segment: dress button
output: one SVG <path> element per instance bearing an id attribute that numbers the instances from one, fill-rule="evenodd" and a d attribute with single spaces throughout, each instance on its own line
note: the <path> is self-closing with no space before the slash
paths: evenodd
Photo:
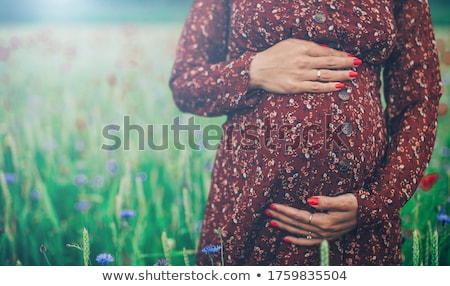
<path id="1" fill-rule="evenodd" d="M 343 89 L 339 91 L 338 96 L 340 100 L 344 101 L 348 101 L 350 99 L 350 95 L 347 89 Z"/>
<path id="2" fill-rule="evenodd" d="M 324 13 L 320 12 L 319 12 L 314 15 L 313 14 L 313 19 L 316 23 L 320 24 L 324 23 L 327 19 L 326 15 Z"/>
<path id="3" fill-rule="evenodd" d="M 343 160 L 339 161 L 338 165 L 338 169 L 341 171 L 346 172 L 350 169 L 350 161 L 346 159 L 341 159 Z"/>
<path id="4" fill-rule="evenodd" d="M 344 123 L 343 125 L 342 123 L 341 132 L 344 134 L 348 136 L 352 133 L 353 129 L 351 123 Z"/>

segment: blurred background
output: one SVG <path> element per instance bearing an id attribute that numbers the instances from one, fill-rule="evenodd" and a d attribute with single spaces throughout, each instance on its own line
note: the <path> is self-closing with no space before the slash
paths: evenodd
<path id="1" fill-rule="evenodd" d="M 154 130 L 145 130 L 146 139 L 162 144 L 163 125 L 170 125 L 177 116 L 185 123 L 193 116 L 180 113 L 172 101 L 168 80 L 180 31 L 191 4 L 190 0 L 27 0 L 1 1 L 0 9 L 0 265 L 193 265 L 203 211 L 209 189 L 211 168 L 215 152 L 206 148 L 177 150 L 170 135 L 167 151 L 138 150 L 139 140 L 136 131 L 131 137 L 130 150 L 105 151 L 100 148 L 105 142 L 101 130 L 108 124 L 124 125 L 124 116 L 129 116 L 131 124 L 152 125 Z M 404 265 L 450 265 L 449 215 L 450 211 L 450 120 L 447 112 L 450 78 L 450 5 L 448 1 L 430 0 L 446 90 L 440 105 L 438 138 L 432 160 L 416 194 L 402 211 L 404 244 L 403 249 Z M 225 118 L 210 118 L 194 117 L 197 124 L 221 124 Z M 202 146 L 202 133 L 196 131 L 194 140 Z"/>

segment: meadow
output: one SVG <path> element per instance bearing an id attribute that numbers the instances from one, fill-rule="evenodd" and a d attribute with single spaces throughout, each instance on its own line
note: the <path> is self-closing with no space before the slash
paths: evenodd
<path id="1" fill-rule="evenodd" d="M 167 150 L 139 149 L 140 138 L 137 131 L 130 134 L 130 149 L 104 150 L 105 139 L 102 129 L 113 124 L 122 126 L 127 115 L 131 124 L 154 127 L 152 132 L 144 131 L 147 138 L 153 138 L 156 144 L 162 142 L 163 125 L 170 125 L 176 117 L 187 123 L 193 115 L 180 113 L 173 103 L 168 82 L 181 25 L 169 24 L 133 25 L 2 26 L 0 33 L 0 265 L 99 265 L 106 261 L 110 265 L 156 265 L 163 259 L 170 265 L 195 265 L 194 256 L 200 231 L 202 215 L 209 189 L 211 167 L 216 152 L 207 148 L 181 150 L 174 145 L 173 133 L 169 133 Z M 450 117 L 445 115 L 444 105 L 449 103 L 449 94 L 447 90 L 441 100 L 442 108 L 435 151 L 424 180 L 414 196 L 402 211 L 404 242 L 404 265 L 450 265 L 449 213 L 450 207 Z M 437 28 L 444 83 L 448 87 L 450 83 L 450 39 L 448 29 Z M 206 118 L 194 116 L 195 124 L 222 124 L 224 117 Z M 111 255 L 115 261 L 96 259 L 102 253 Z M 202 132 L 196 132 L 193 139 L 202 146 Z"/>

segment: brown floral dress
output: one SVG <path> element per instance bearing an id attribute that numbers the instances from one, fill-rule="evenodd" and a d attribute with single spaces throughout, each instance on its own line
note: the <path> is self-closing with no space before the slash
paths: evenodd
<path id="1" fill-rule="evenodd" d="M 180 39 L 170 82 L 175 102 L 182 111 L 204 116 L 227 115 L 222 143 L 218 151 L 213 171 L 212 183 L 203 223 L 199 249 L 209 244 L 219 244 L 218 227 L 223 228 L 225 265 L 316 265 L 320 263 L 319 247 L 301 247 L 282 241 L 287 232 L 268 226 L 269 218 L 262 212 L 273 202 L 313 211 L 305 201 L 312 195 L 332 196 L 347 192 L 355 194 L 359 203 L 357 228 L 341 239 L 330 242 L 330 262 L 334 265 L 401 265 L 401 233 L 399 211 L 413 194 L 431 156 L 436 135 L 438 102 L 442 91 L 437 53 L 428 3 L 424 0 L 301 1 L 295 0 L 194 0 Z M 339 92 L 278 95 L 262 90 L 248 91 L 249 66 L 256 53 L 288 38 L 311 40 L 353 54 L 364 62 L 356 69 L 360 75 Z M 209 257 L 199 252 L 197 262 L 201 265 L 210 265 Z M 379 92 L 383 87 L 387 106 L 383 108 Z"/>

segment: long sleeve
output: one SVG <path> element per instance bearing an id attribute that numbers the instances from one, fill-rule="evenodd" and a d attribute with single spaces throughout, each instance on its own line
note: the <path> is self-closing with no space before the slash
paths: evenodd
<path id="1" fill-rule="evenodd" d="M 189 14 L 186 20 L 177 48 L 175 61 L 170 80 L 170 85 L 175 102 L 181 111 L 204 116 L 219 116 L 227 114 L 241 108 L 250 107 L 259 101 L 259 94 L 257 90 L 249 92 L 247 87 L 249 79 L 249 66 L 256 52 L 249 51 L 245 52 L 239 57 L 234 59 L 227 59 L 227 40 L 229 28 L 229 8 L 226 0 L 194 0 Z"/>
<path id="2" fill-rule="evenodd" d="M 433 151 L 437 128 L 438 112 L 438 105 L 442 90 L 442 86 L 437 52 L 429 7 L 427 0 L 397 0 L 395 9 L 397 30 L 396 45 L 395 49 L 384 68 L 384 91 L 387 105 L 386 112 L 387 127 L 390 140 L 382 166 L 372 180 L 365 187 L 354 192 L 358 201 L 358 226 L 362 228 L 369 227 L 384 220 L 388 220 L 396 216 L 403 206 L 413 195 L 427 167 Z"/>

